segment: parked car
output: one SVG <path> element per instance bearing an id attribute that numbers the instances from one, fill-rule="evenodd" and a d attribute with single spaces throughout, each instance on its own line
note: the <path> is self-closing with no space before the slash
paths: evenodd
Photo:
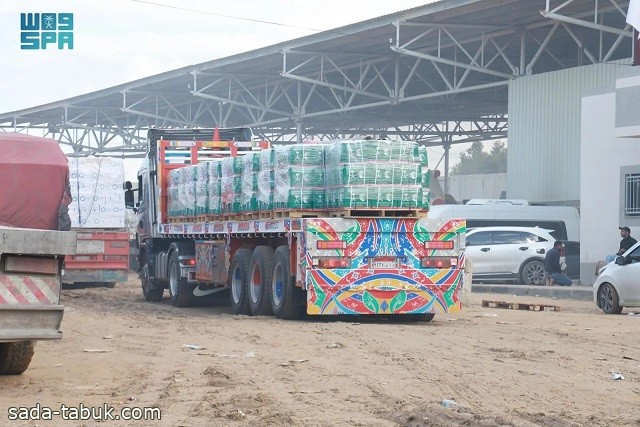
<path id="1" fill-rule="evenodd" d="M 474 281 L 517 281 L 530 285 L 538 285 L 544 283 L 545 279 L 544 260 L 547 251 L 552 249 L 556 238 L 552 235 L 550 230 L 534 227 L 477 227 L 468 232 L 466 236 L 466 256 L 473 261 L 473 275 Z M 579 242 L 565 241 L 567 272 L 570 278 L 574 279 L 579 277 Z"/>
<path id="2" fill-rule="evenodd" d="M 594 296 L 594 301 L 598 307 L 602 309 L 606 314 L 618 314 L 622 312 L 623 307 L 640 307 L 640 243 L 637 243 L 621 256 L 617 256 L 615 260 L 603 268 L 600 273 L 593 286 Z"/>
<path id="3" fill-rule="evenodd" d="M 562 241 L 564 244 L 565 260 L 567 267 L 564 272 L 567 276 L 573 280 L 580 280 L 580 242 L 563 240 Z"/>

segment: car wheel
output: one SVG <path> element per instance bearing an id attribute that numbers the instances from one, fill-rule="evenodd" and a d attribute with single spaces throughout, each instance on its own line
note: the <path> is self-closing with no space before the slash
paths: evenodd
<path id="1" fill-rule="evenodd" d="M 531 260 L 524 264 L 521 270 L 521 282 L 527 285 L 539 285 L 543 283 L 545 279 L 545 271 L 543 262 L 539 260 Z"/>
<path id="2" fill-rule="evenodd" d="M 609 314 L 621 314 L 622 308 L 619 304 L 619 298 L 617 292 L 613 286 L 609 283 L 605 283 L 601 285 L 598 291 L 598 306 L 602 309 L 604 313 Z"/>

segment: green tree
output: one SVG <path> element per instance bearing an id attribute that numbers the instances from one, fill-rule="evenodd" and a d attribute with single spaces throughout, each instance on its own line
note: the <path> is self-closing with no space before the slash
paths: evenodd
<path id="1" fill-rule="evenodd" d="M 476 141 L 472 145 L 466 152 L 460 155 L 460 162 L 451 169 L 451 174 L 462 175 L 500 173 L 506 172 L 507 166 L 507 148 L 504 142 L 500 141 L 496 141 L 493 145 L 489 153 L 483 151 L 483 146 L 482 142 Z"/>

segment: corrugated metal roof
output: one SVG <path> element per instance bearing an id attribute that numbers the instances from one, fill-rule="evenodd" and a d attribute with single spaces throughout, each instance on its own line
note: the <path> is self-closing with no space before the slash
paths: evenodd
<path id="1" fill-rule="evenodd" d="M 338 81 L 342 73 L 348 73 L 348 78 L 357 83 L 363 64 L 376 63 L 381 78 L 370 78 L 367 91 L 386 97 L 396 77 L 395 62 L 397 55 L 389 48 L 396 35 L 396 24 L 402 23 L 402 43 L 415 39 L 413 50 L 442 56 L 451 59 L 466 56 L 456 43 L 466 43 L 467 48 L 476 49 L 489 36 L 496 44 L 486 42 L 480 62 L 499 55 L 500 48 L 513 64 L 519 65 L 520 32 L 526 28 L 526 33 L 543 40 L 547 29 L 553 22 L 539 13 L 545 8 L 546 0 L 444 0 L 235 55 L 185 67 L 106 89 L 32 108 L 0 114 L 0 124 L 48 123 L 54 126 L 60 124 L 65 108 L 75 108 L 80 111 L 93 108 L 110 109 L 109 117 L 88 114 L 76 116 L 72 124 L 80 126 L 130 126 L 140 120 L 145 123 L 146 116 L 123 110 L 123 92 L 129 91 L 128 102 L 135 102 L 137 110 L 148 114 L 159 114 L 156 99 L 144 99 L 144 94 L 160 91 L 171 106 L 160 106 L 169 112 L 173 108 L 184 117 L 192 115 L 191 105 L 195 98 L 189 85 L 193 83 L 193 73 L 200 74 L 206 86 L 206 76 L 231 75 L 238 84 L 212 93 L 218 98 L 208 103 L 217 118 L 219 98 L 243 95 L 241 88 L 253 90 L 252 94 L 272 93 L 275 87 L 292 86 L 290 93 L 275 100 L 270 111 L 254 123 L 255 127 L 278 120 L 278 126 L 295 128 L 295 115 L 290 100 L 297 98 L 296 85 L 281 75 L 284 51 L 325 52 L 342 70 L 334 73 Z M 467 120 L 506 112 L 506 87 L 441 95 L 446 89 L 437 69 L 427 61 L 423 61 L 416 76 L 409 82 L 393 105 L 371 102 L 369 98 L 356 96 L 350 104 L 362 109 L 345 112 L 340 108 L 326 109 L 326 100 L 334 97 L 333 88 L 319 86 L 316 91 L 320 95 L 307 104 L 302 119 L 306 127 L 321 126 L 351 128 L 375 126 L 381 128 L 419 123 L 439 123 L 445 120 Z M 575 66 L 575 45 L 567 33 L 557 40 L 554 55 L 562 57 L 566 67 Z M 583 17 L 594 11 L 592 0 L 578 0 L 565 3 L 561 11 L 568 16 Z M 305 64 L 307 57 L 289 57 L 288 62 L 302 77 L 316 77 L 319 69 L 316 63 Z M 228 126 L 245 126 L 254 121 L 237 108 L 228 112 Z M 501 79 L 490 75 L 472 72 L 466 80 L 466 86 L 490 84 Z M 456 40 L 441 51 L 436 46 L 446 35 L 441 30 L 425 31 L 425 25 L 447 27 Z M 535 72 L 542 72 L 561 68 L 549 55 L 543 54 L 538 60 Z M 624 26 L 624 17 L 611 5 L 600 5 L 611 9 L 607 12 L 608 26 Z M 597 35 L 584 31 L 579 33 L 586 45 L 593 47 L 600 41 Z M 415 59 L 410 57 L 400 62 L 401 78 L 408 76 Z M 493 62 L 497 72 L 512 75 L 514 71 L 499 59 Z M 538 47 L 533 42 L 526 47 L 528 57 L 532 57 Z M 196 125 L 211 126 L 211 116 L 202 123 L 196 118 L 189 122 Z M 455 84 L 455 71 L 441 65 Z M 628 0 L 621 0 L 617 6 L 626 8 Z M 616 38 L 611 34 L 603 34 L 604 39 Z M 436 96 L 424 98 L 433 92 Z"/>

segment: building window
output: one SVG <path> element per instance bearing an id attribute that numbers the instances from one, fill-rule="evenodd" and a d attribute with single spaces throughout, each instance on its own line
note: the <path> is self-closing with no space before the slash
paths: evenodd
<path id="1" fill-rule="evenodd" d="M 636 216 L 640 217 L 640 173 L 634 173 L 632 174 L 625 174 L 624 188 L 625 200 L 624 208 L 625 216 Z"/>

